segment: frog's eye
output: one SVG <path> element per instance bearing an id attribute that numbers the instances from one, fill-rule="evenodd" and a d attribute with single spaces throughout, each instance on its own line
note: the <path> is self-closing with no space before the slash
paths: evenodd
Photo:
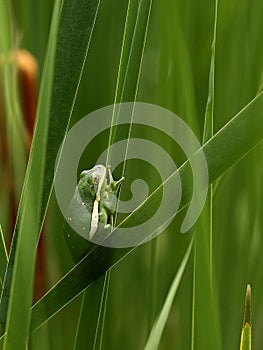
<path id="1" fill-rule="evenodd" d="M 99 182 L 99 176 L 98 175 L 94 175 L 93 178 L 93 182 L 96 184 L 100 183 Z"/>

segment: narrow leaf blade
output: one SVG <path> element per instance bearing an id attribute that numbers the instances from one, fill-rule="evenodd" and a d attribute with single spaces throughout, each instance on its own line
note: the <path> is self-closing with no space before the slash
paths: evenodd
<path id="1" fill-rule="evenodd" d="M 8 262 L 8 257 L 6 248 L 5 241 L 1 225 L 0 226 L 0 278 L 1 288 L 3 285 L 3 283 L 7 266 Z"/>
<path id="2" fill-rule="evenodd" d="M 148 339 L 146 345 L 144 349 L 147 350 L 158 350 L 161 337 L 165 327 L 172 305 L 174 299 L 182 278 L 188 261 L 192 250 L 193 240 L 189 246 L 175 276 L 173 280 L 167 296 L 161 311 L 157 319 L 156 320 Z"/>

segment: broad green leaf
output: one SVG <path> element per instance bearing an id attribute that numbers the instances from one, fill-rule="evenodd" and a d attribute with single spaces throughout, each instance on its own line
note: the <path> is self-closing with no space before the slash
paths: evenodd
<path id="1" fill-rule="evenodd" d="M 2 289 L 4 278 L 8 261 L 8 257 L 6 248 L 4 236 L 3 234 L 1 224 L 0 227 L 0 281 L 1 289 Z"/>
<path id="2" fill-rule="evenodd" d="M 35 254 L 42 225 L 53 183 L 56 155 L 65 135 L 74 105 L 83 68 L 91 39 L 100 0 L 80 1 L 66 0 L 62 2 L 56 1 L 53 15 L 45 65 L 42 77 L 37 114 L 37 119 L 33 142 L 19 209 L 17 224 L 15 230 L 7 272 L 6 280 L 0 306 L 0 317 L 2 333 L 6 328 L 5 349 L 24 348 L 27 341 L 31 313 L 30 308 L 32 301 L 35 259 Z"/>
<path id="3" fill-rule="evenodd" d="M 221 176 L 243 157 L 263 139 L 263 129 L 258 127 L 262 119 L 263 97 L 263 93 L 261 93 L 234 117 L 205 144 L 202 148 L 206 156 L 208 166 L 210 183 L 214 182 L 217 178 Z M 44 323 L 78 295 L 108 269 L 116 264 L 130 252 L 134 249 L 114 249 L 101 246 L 97 246 L 76 265 L 38 302 L 33 307 L 32 322 L 31 329 L 34 330 Z M 186 187 L 187 181 L 191 176 L 191 170 L 188 160 L 178 170 L 182 183 L 182 191 L 181 208 L 185 207 L 190 201 L 191 197 L 190 190 Z M 158 204 L 158 192 L 163 188 L 160 188 L 150 196 L 139 209 L 133 212 L 128 219 L 130 223 L 134 222 Z M 173 181 L 175 173 L 167 180 L 166 184 Z"/>
<path id="4" fill-rule="evenodd" d="M 251 350 L 251 288 L 249 284 L 247 287 L 246 293 L 246 297 L 245 308 L 243 325 L 241 335 L 240 350 Z"/>
<path id="5" fill-rule="evenodd" d="M 156 320 L 148 339 L 146 345 L 144 349 L 147 350 L 158 350 L 161 337 L 171 309 L 174 299 L 182 278 L 188 261 L 192 250 L 193 240 L 189 246 L 175 276 L 173 280 L 167 296 L 161 311 L 157 319 Z"/>

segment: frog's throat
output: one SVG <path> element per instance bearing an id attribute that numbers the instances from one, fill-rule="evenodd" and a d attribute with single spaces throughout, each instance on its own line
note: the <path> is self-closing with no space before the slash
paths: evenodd
<path id="1" fill-rule="evenodd" d="M 94 236 L 96 232 L 98 227 L 99 215 L 99 209 L 98 211 L 99 206 L 99 202 L 96 198 L 93 205 L 93 207 L 91 220 L 91 224 L 89 234 L 89 239 L 91 240 Z"/>

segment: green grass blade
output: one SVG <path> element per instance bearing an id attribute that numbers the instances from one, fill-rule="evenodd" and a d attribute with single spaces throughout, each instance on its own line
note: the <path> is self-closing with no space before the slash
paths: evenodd
<path id="1" fill-rule="evenodd" d="M 196 245 L 194 241 L 194 246 L 193 251 L 194 249 L 193 256 L 193 286 L 192 299 L 191 318 L 191 350 L 194 350 L 195 344 L 195 324 L 196 320 L 195 316 L 196 310 L 196 303 L 195 305 L 196 297 Z"/>
<path id="2" fill-rule="evenodd" d="M 123 43 L 116 88 L 115 102 L 132 101 L 136 100 L 138 86 L 140 75 L 142 61 L 147 34 L 148 24 L 151 8 L 152 0 L 144 0 L 139 2 L 133 1 L 129 1 L 126 23 L 124 34 Z"/>
<path id="3" fill-rule="evenodd" d="M 240 350 L 251 350 L 251 289 L 250 285 L 247 286 L 246 295 L 245 308 L 243 325 L 241 335 Z"/>
<path id="4" fill-rule="evenodd" d="M 93 288 L 88 288 L 84 291 L 82 299 L 82 304 L 80 312 L 80 317 L 74 345 L 74 350 L 82 349 L 86 349 L 91 350 L 95 349 L 98 337 L 100 320 L 101 318 L 101 311 L 103 303 L 105 292 L 105 285 L 107 282 L 107 274 L 96 281 L 92 287 Z M 87 335 L 87 329 L 88 331 L 88 338 Z"/>
<path id="5" fill-rule="evenodd" d="M 106 272 L 105 277 L 105 279 L 104 288 L 101 300 L 101 308 L 100 310 L 101 314 L 99 318 L 97 324 L 98 326 L 97 330 L 99 331 L 97 332 L 98 344 L 95 340 L 93 350 L 97 350 L 95 349 L 101 350 L 103 345 L 103 341 L 105 325 L 106 314 L 108 299 L 108 295 L 110 283 L 111 269 L 110 269 Z"/>
<path id="6" fill-rule="evenodd" d="M 237 163 L 241 159 L 252 149 L 262 141 L 263 137 L 263 130 L 259 126 L 262 122 L 262 116 L 260 111 L 263 105 L 263 93 L 261 93 L 257 96 L 223 127 L 203 146 L 203 149 L 208 163 L 210 183 L 214 182 L 218 178 Z M 212 154 L 216 157 L 212 160 Z"/>
<path id="7" fill-rule="evenodd" d="M 147 290 L 148 288 L 148 334 L 151 331 L 155 318 L 157 314 L 156 310 L 157 310 L 156 300 L 157 284 L 158 277 L 157 266 L 157 240 L 155 239 L 150 242 L 150 266 L 151 266 L 148 285 Z"/>
<path id="8" fill-rule="evenodd" d="M 214 100 L 215 78 L 215 60 L 216 38 L 217 29 L 218 11 L 218 0 L 215 0 L 215 13 L 214 24 L 213 39 L 211 49 L 211 58 L 209 75 L 208 96 L 206 107 L 205 116 L 204 126 L 203 137 L 203 143 L 204 143 L 210 139 L 213 135 L 214 115 Z"/>
<path id="9" fill-rule="evenodd" d="M 206 143 L 202 148 L 206 156 L 208 166 L 210 184 L 214 181 L 228 170 L 243 157 L 263 139 L 263 130 L 259 127 L 262 116 L 261 112 L 263 107 L 263 93 L 261 93 Z M 39 302 L 34 305 L 32 319 L 32 330 L 37 328 L 55 314 L 84 290 L 88 286 L 102 274 L 119 261 L 132 250 L 126 249 L 114 249 L 98 246 L 86 256 L 63 277 Z M 188 161 L 178 169 L 182 184 L 182 192 L 181 209 L 190 202 L 191 196 L 190 190 L 183 184 L 188 183 L 186 179 L 191 176 L 191 169 Z M 158 191 L 150 196 L 139 209 L 133 212 L 130 217 L 131 221 L 135 220 L 146 214 L 153 206 L 156 197 L 158 202 Z M 167 181 L 172 183 L 173 176 Z"/>
<path id="10" fill-rule="evenodd" d="M 8 261 L 8 257 L 6 248 L 5 241 L 1 225 L 0 226 L 0 283 L 1 289 L 2 289 L 4 278 L 7 266 Z"/>
<path id="11" fill-rule="evenodd" d="M 240 347 L 240 350 L 251 350 L 251 325 L 248 323 L 247 323 L 243 326 L 242 330 L 241 341 Z"/>
<path id="12" fill-rule="evenodd" d="M 123 38 L 121 54 L 115 93 L 114 103 L 132 101 L 136 101 L 140 77 L 142 62 L 147 35 L 149 18 L 151 11 L 152 0 L 143 0 L 138 2 L 136 1 L 130 0 L 128 6 L 125 26 Z M 115 134 L 112 128 L 111 129 L 108 144 L 110 145 L 114 143 Z M 131 116 L 131 121 L 129 130 L 126 138 L 129 140 L 129 136 L 132 126 L 132 114 Z M 109 151 L 108 151 L 106 164 L 111 164 Z M 119 116 L 113 112 L 112 121 Z M 124 166 L 123 168 L 123 176 L 124 174 Z"/>
<path id="13" fill-rule="evenodd" d="M 88 6 L 86 1 L 64 0 L 62 8 L 60 0 L 56 2 L 51 28 L 49 44 L 41 84 L 37 114 L 37 120 L 31 153 L 18 215 L 17 225 L 15 230 L 8 267 L 6 281 L 1 301 L 0 311 L 1 331 L 5 331 L 8 303 L 10 299 L 7 324 L 7 336 L 4 343 L 6 348 L 19 348 L 24 347 L 27 340 L 30 318 L 30 308 L 32 301 L 35 254 L 39 236 L 51 191 L 53 183 L 56 155 L 65 135 L 74 105 L 83 68 L 93 31 L 100 0 L 89 1 Z"/>
<path id="14" fill-rule="evenodd" d="M 208 192 L 207 201 L 204 207 L 203 212 L 197 226 L 197 232 L 195 241 L 193 279 L 193 291 L 191 349 L 196 350 L 207 348 L 220 349 L 220 335 L 218 311 L 215 295 L 215 290 L 213 286 L 213 196 L 213 185 L 211 184 Z M 210 69 L 209 74 L 208 95 L 205 113 L 203 136 L 203 143 L 207 142 L 213 136 L 214 122 L 215 78 L 215 58 L 216 40 L 218 13 L 218 1 L 215 0 L 214 21 L 213 35 L 211 49 Z M 208 326 L 206 322 L 208 318 L 210 321 Z"/>
<path id="15" fill-rule="evenodd" d="M 174 278 L 168 293 L 161 311 L 157 319 L 156 320 L 148 339 L 146 345 L 144 349 L 147 350 L 159 350 L 159 345 L 163 331 L 169 315 L 174 299 L 182 278 L 192 249 L 193 241 L 192 241 L 189 246 Z"/>

